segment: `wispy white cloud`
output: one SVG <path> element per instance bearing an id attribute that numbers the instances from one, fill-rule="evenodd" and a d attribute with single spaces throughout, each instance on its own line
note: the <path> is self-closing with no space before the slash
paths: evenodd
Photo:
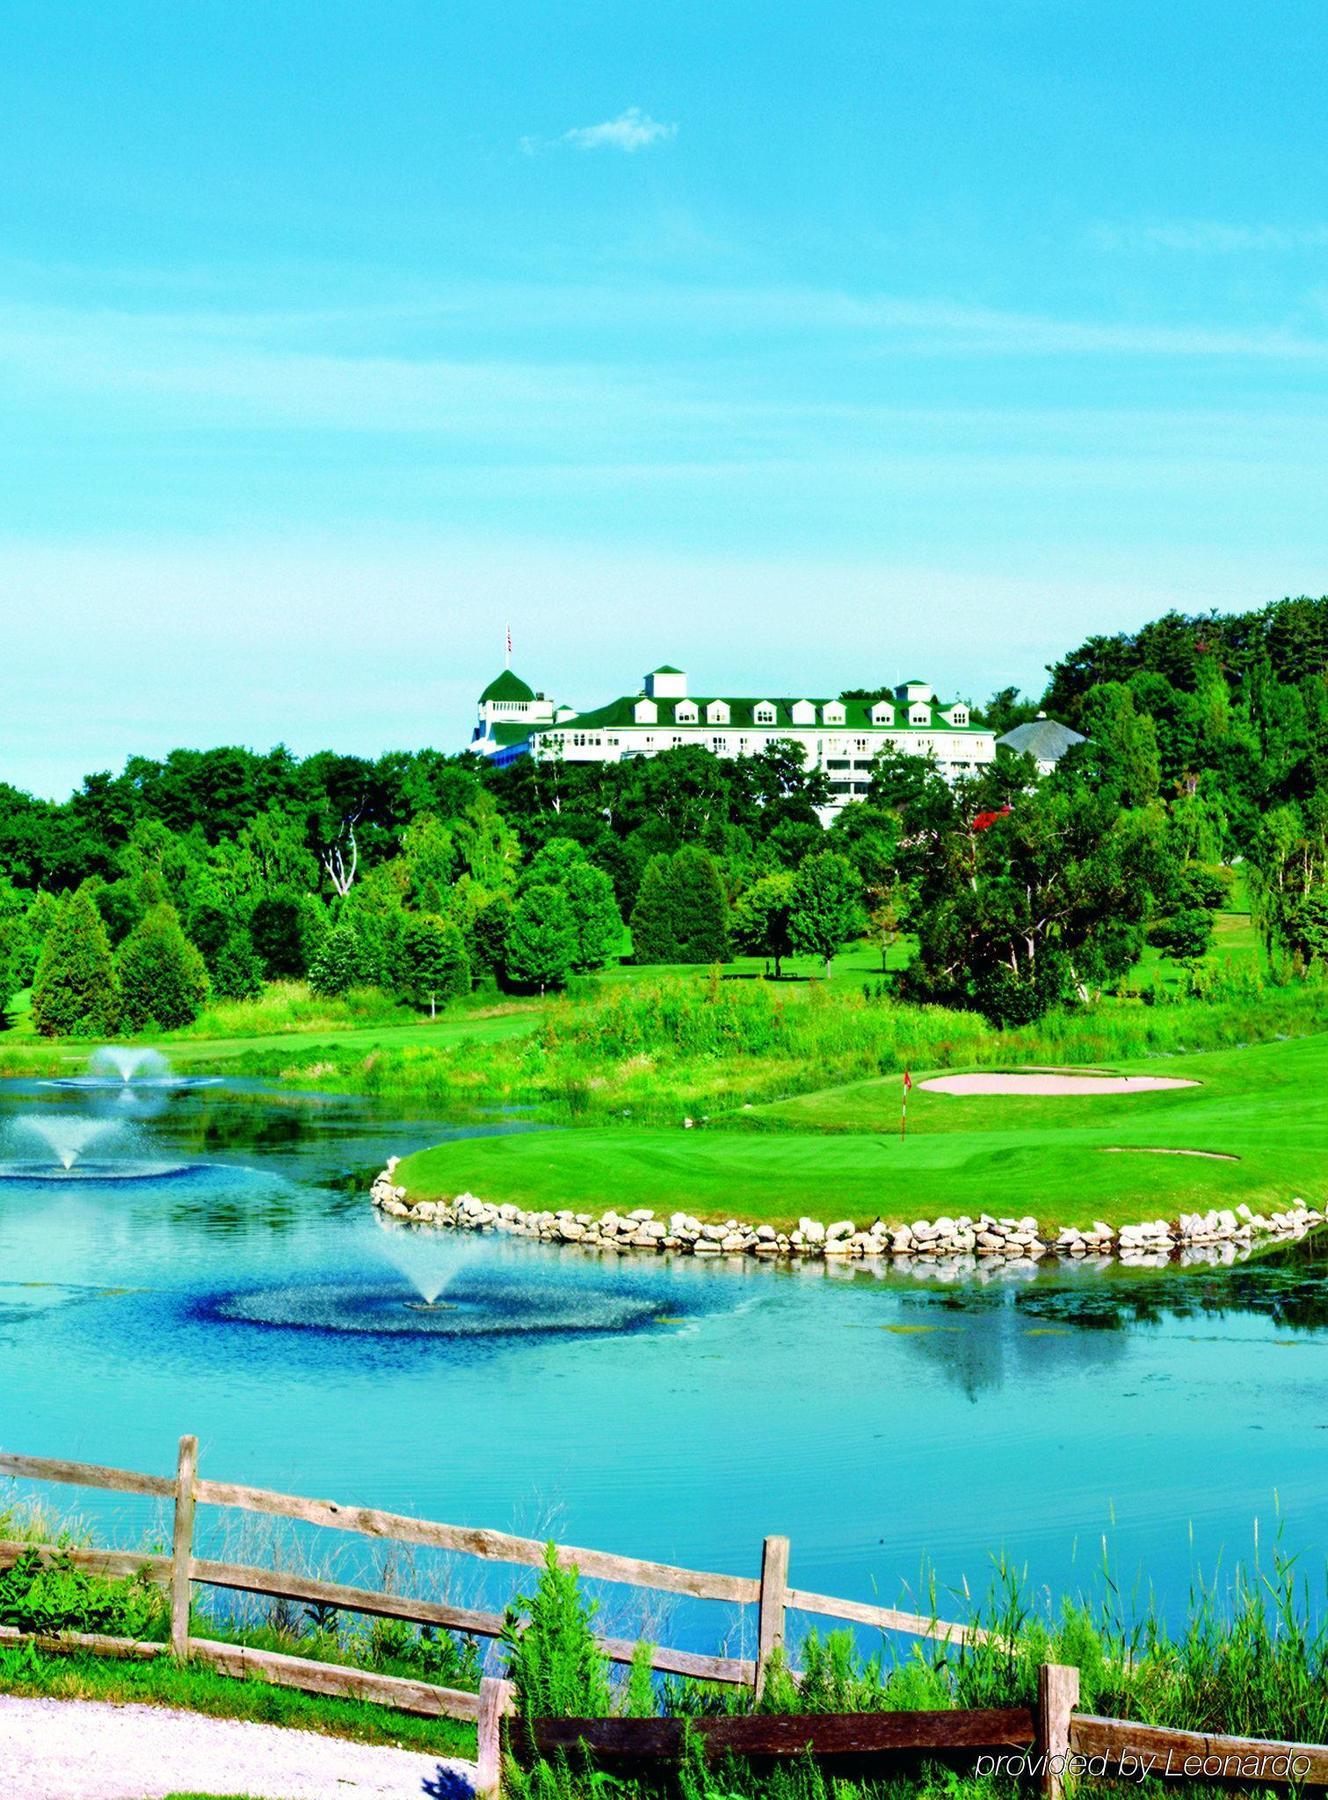
<path id="1" fill-rule="evenodd" d="M 545 148 L 567 145 L 586 151 L 609 149 L 629 154 L 672 140 L 677 134 L 677 124 L 658 121 L 638 106 L 626 109 L 615 118 L 590 125 L 570 128 L 553 140 L 545 140 L 535 136 L 525 136 L 520 141 L 520 147 L 529 156 Z"/>
<path id="2" fill-rule="evenodd" d="M 1328 224 L 1309 224 L 1294 226 L 1263 224 L 1236 224 L 1217 221 L 1193 220 L 1124 225 L 1098 225 L 1091 234 L 1101 248 L 1109 250 L 1160 249 L 1183 253 L 1234 254 L 1265 252 L 1283 253 L 1328 248 Z"/>

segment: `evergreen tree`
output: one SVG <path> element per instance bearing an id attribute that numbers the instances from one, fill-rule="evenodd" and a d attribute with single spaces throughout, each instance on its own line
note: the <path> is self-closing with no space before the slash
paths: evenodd
<path id="1" fill-rule="evenodd" d="M 577 927 L 568 898 L 561 888 L 537 884 L 526 891 L 513 906 L 506 937 L 506 976 L 513 985 L 544 991 L 564 986 L 576 963 L 579 950 Z"/>
<path id="2" fill-rule="evenodd" d="M 652 857 L 646 867 L 630 918 L 633 947 L 633 960 L 639 964 L 671 963 L 680 960 L 680 950 L 675 920 L 671 857 L 661 854 Z"/>
<path id="3" fill-rule="evenodd" d="M 152 1024 L 164 1029 L 176 1029 L 193 1022 L 208 996 L 211 987 L 201 953 L 186 939 L 173 906 L 163 903 L 150 909 L 125 940 L 115 958 L 121 997 L 121 1023 L 127 1030 L 138 1031 Z"/>
<path id="4" fill-rule="evenodd" d="M 412 1003 L 435 1010 L 437 1005 L 469 991 L 471 978 L 470 965 L 462 935 L 456 925 L 436 915 L 412 914 L 405 918 L 398 955 L 398 992 Z"/>
<path id="5" fill-rule="evenodd" d="M 575 968 L 583 972 L 601 968 L 617 955 L 622 941 L 622 924 L 611 879 L 605 872 L 587 861 L 583 860 L 570 868 L 562 885 L 575 925 L 578 944 Z"/>
<path id="6" fill-rule="evenodd" d="M 790 936 L 797 950 L 822 957 L 827 979 L 831 975 L 833 958 L 846 942 L 865 928 L 858 875 L 848 859 L 833 853 L 824 853 L 804 860 L 794 875 L 790 890 Z"/>
<path id="7" fill-rule="evenodd" d="M 45 940 L 33 987 L 32 1014 L 35 1027 L 43 1036 L 100 1035 L 114 1029 L 119 1013 L 119 990 L 107 933 L 90 895 L 80 888 L 63 899 Z"/>
<path id="8" fill-rule="evenodd" d="M 247 931 L 236 927 L 215 952 L 211 967 L 213 991 L 220 997 L 232 1000 L 256 999 L 262 992 L 264 984 L 264 970 Z"/>
<path id="9" fill-rule="evenodd" d="M 672 857 L 670 873 L 674 930 L 678 945 L 678 960 L 689 963 L 712 963 L 726 961 L 730 954 L 727 922 L 728 910 L 715 859 L 705 850 L 696 845 L 686 845 Z"/>
<path id="10" fill-rule="evenodd" d="M 324 996 L 334 996 L 343 994 L 362 979 L 362 952 L 358 933 L 353 925 L 343 922 L 330 928 L 312 959 L 309 971 L 309 984 L 314 993 Z"/>

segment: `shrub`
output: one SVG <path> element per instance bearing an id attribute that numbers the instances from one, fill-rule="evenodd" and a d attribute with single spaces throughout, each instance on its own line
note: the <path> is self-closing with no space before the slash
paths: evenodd
<path id="1" fill-rule="evenodd" d="M 0 1576 L 0 1623 L 27 1632 L 50 1634 L 65 1630 L 139 1638 L 161 1637 L 166 1615 L 166 1602 L 161 1592 L 136 1577 L 114 1580 L 91 1574 L 75 1566 L 68 1555 L 58 1555 L 47 1563 L 36 1549 L 21 1551 L 13 1565 Z"/>
<path id="2" fill-rule="evenodd" d="M 1211 944 L 1213 929 L 1212 914 L 1202 906 L 1180 908 L 1168 918 L 1155 921 L 1147 930 L 1147 941 L 1169 958 L 1180 960 L 1198 960 L 1205 955 Z"/>
<path id="3" fill-rule="evenodd" d="M 611 1701 L 607 1662 L 597 1645 L 592 1627 L 597 1603 L 582 1596 L 577 1569 L 559 1566 L 556 1546 L 550 1542 L 534 1595 L 517 1597 L 506 1611 L 501 1638 L 508 1655 L 507 1675 L 514 1685 L 517 1711 L 522 1718 L 553 1717 L 598 1717 L 608 1715 Z"/>

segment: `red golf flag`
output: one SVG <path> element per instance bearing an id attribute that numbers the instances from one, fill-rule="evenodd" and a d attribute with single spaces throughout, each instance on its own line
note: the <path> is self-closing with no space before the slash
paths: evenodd
<path id="1" fill-rule="evenodd" d="M 906 1069 L 903 1074 L 903 1081 L 901 1101 L 901 1140 L 906 1136 L 906 1120 L 907 1098 L 913 1084 L 910 1072 Z"/>
<path id="2" fill-rule="evenodd" d="M 910 1072 L 906 1069 L 903 1075 L 903 1086 L 905 1093 L 911 1090 L 913 1083 Z"/>

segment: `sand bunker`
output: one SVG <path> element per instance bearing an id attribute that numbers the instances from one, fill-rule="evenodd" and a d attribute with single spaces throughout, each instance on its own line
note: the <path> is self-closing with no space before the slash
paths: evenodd
<path id="1" fill-rule="evenodd" d="M 958 1095 L 1078 1096 L 1135 1093 L 1193 1087 L 1199 1085 L 1196 1081 L 1174 1078 L 1135 1076 L 1113 1076 L 1082 1073 L 1054 1073 L 1043 1071 L 979 1072 L 936 1077 L 918 1084 L 923 1090 Z"/>
<path id="2" fill-rule="evenodd" d="M 1239 1156 L 1231 1153 L 1221 1153 L 1189 1148 L 1130 1146 L 1103 1146 L 1105 1153 L 1161 1155 L 1193 1157 L 1209 1160 L 1221 1160 L 1233 1162 L 1240 1160 Z"/>

